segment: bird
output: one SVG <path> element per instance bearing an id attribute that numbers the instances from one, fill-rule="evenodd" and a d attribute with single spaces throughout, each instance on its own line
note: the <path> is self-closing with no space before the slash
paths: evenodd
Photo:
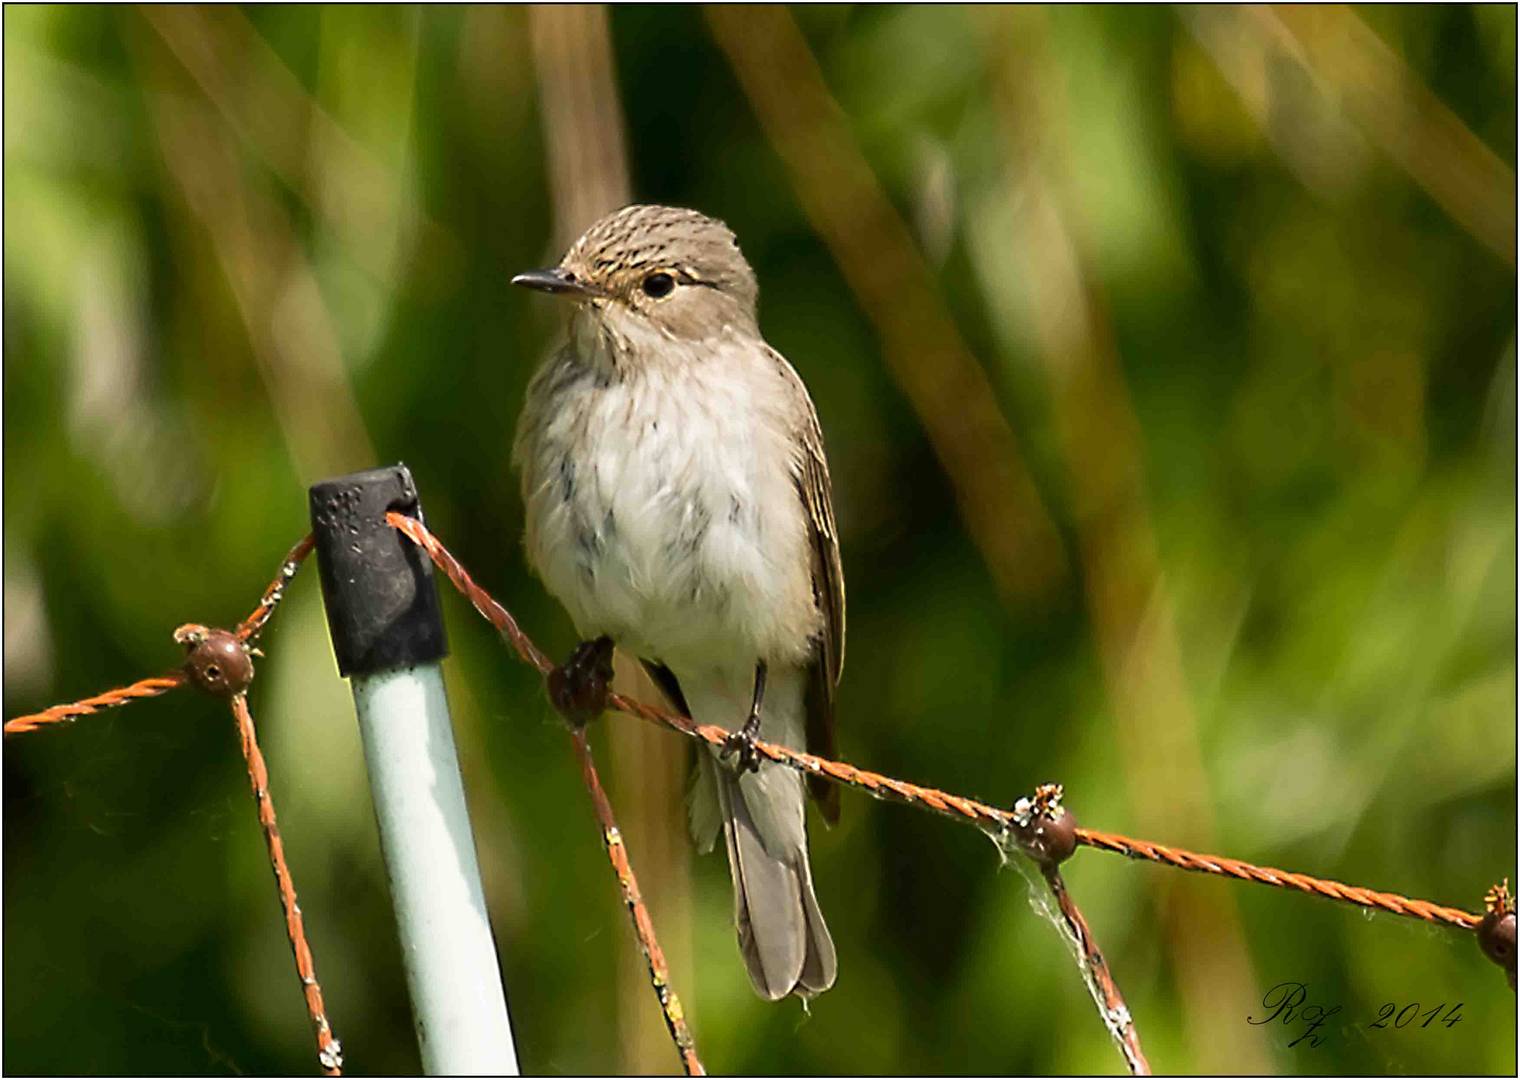
<path id="1" fill-rule="evenodd" d="M 573 301 L 567 340 L 538 369 L 527 389 L 512 448 L 525 508 L 524 540 L 529 563 L 588 643 L 611 642 L 640 661 L 673 706 L 692 719 L 734 732 L 722 746 L 699 753 L 687 810 L 691 837 L 705 854 L 723 837 L 729 861 L 739 948 L 756 994 L 772 1002 L 794 994 L 806 1001 L 832 987 L 837 975 L 837 952 L 815 895 L 804 814 L 809 790 L 830 825 L 838 820 L 838 792 L 825 782 L 755 756 L 755 738 L 833 758 L 835 701 L 844 658 L 845 592 L 829 471 L 818 414 L 799 374 L 759 332 L 757 278 L 725 223 L 692 209 L 631 204 L 594 222 L 554 267 L 518 274 L 512 283 Z"/>

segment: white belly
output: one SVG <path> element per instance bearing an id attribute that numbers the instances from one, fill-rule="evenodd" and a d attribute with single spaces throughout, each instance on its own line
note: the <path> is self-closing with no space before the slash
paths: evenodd
<path id="1" fill-rule="evenodd" d="M 752 666 L 755 659 L 801 662 L 819 620 L 813 607 L 806 531 L 783 426 L 764 411 L 764 394 L 731 371 L 721 378 L 714 367 L 651 372 L 601 385 L 589 371 L 561 391 L 554 414 L 523 449 L 529 559 L 570 613 L 583 637 L 606 633 L 637 654 L 675 666 Z"/>

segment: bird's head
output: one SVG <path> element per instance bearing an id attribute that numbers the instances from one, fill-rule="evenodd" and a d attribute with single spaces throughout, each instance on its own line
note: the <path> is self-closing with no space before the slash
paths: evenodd
<path id="1" fill-rule="evenodd" d="M 755 332 L 758 286 L 732 232 L 722 222 L 691 210 L 651 205 L 632 205 L 611 213 L 590 227 L 571 247 L 557 266 L 516 275 L 513 284 L 561 295 L 577 302 L 576 330 L 622 343 L 667 340 L 702 342 L 731 330 Z"/>

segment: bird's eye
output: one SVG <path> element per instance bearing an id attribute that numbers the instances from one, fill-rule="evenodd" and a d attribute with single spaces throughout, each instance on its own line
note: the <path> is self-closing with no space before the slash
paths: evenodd
<path id="1" fill-rule="evenodd" d="M 642 290 L 647 296 L 657 299 L 662 298 L 670 294 L 674 288 L 675 282 L 671 274 L 664 272 L 654 272 L 645 277 L 642 282 Z"/>

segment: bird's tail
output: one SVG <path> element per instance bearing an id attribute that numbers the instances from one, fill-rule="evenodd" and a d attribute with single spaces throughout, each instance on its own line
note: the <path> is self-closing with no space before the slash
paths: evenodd
<path id="1" fill-rule="evenodd" d="M 793 993 L 807 998 L 832 987 L 838 970 L 835 949 L 815 896 L 803 823 L 805 793 L 801 776 L 785 767 L 764 763 L 760 773 L 740 775 L 703 754 L 699 781 L 716 787 L 717 808 L 730 863 L 739 946 L 757 994 L 772 1001 Z"/>
<path id="2" fill-rule="evenodd" d="M 710 850 L 721 832 L 727 850 L 734 889 L 734 908 L 740 948 L 756 992 L 772 1001 L 793 993 L 806 997 L 822 993 L 833 985 L 837 971 L 836 951 L 814 893 L 805 826 L 805 787 L 802 775 L 784 766 L 762 761 L 758 771 L 739 774 L 713 751 L 699 753 L 699 770 L 690 805 L 690 828 L 700 850 Z M 803 672 L 779 667 L 772 670 L 762 709 L 761 738 L 799 748 L 805 739 L 803 716 Z M 737 727 L 749 705 L 750 687 L 740 682 L 682 680 L 685 697 L 696 719 Z"/>

